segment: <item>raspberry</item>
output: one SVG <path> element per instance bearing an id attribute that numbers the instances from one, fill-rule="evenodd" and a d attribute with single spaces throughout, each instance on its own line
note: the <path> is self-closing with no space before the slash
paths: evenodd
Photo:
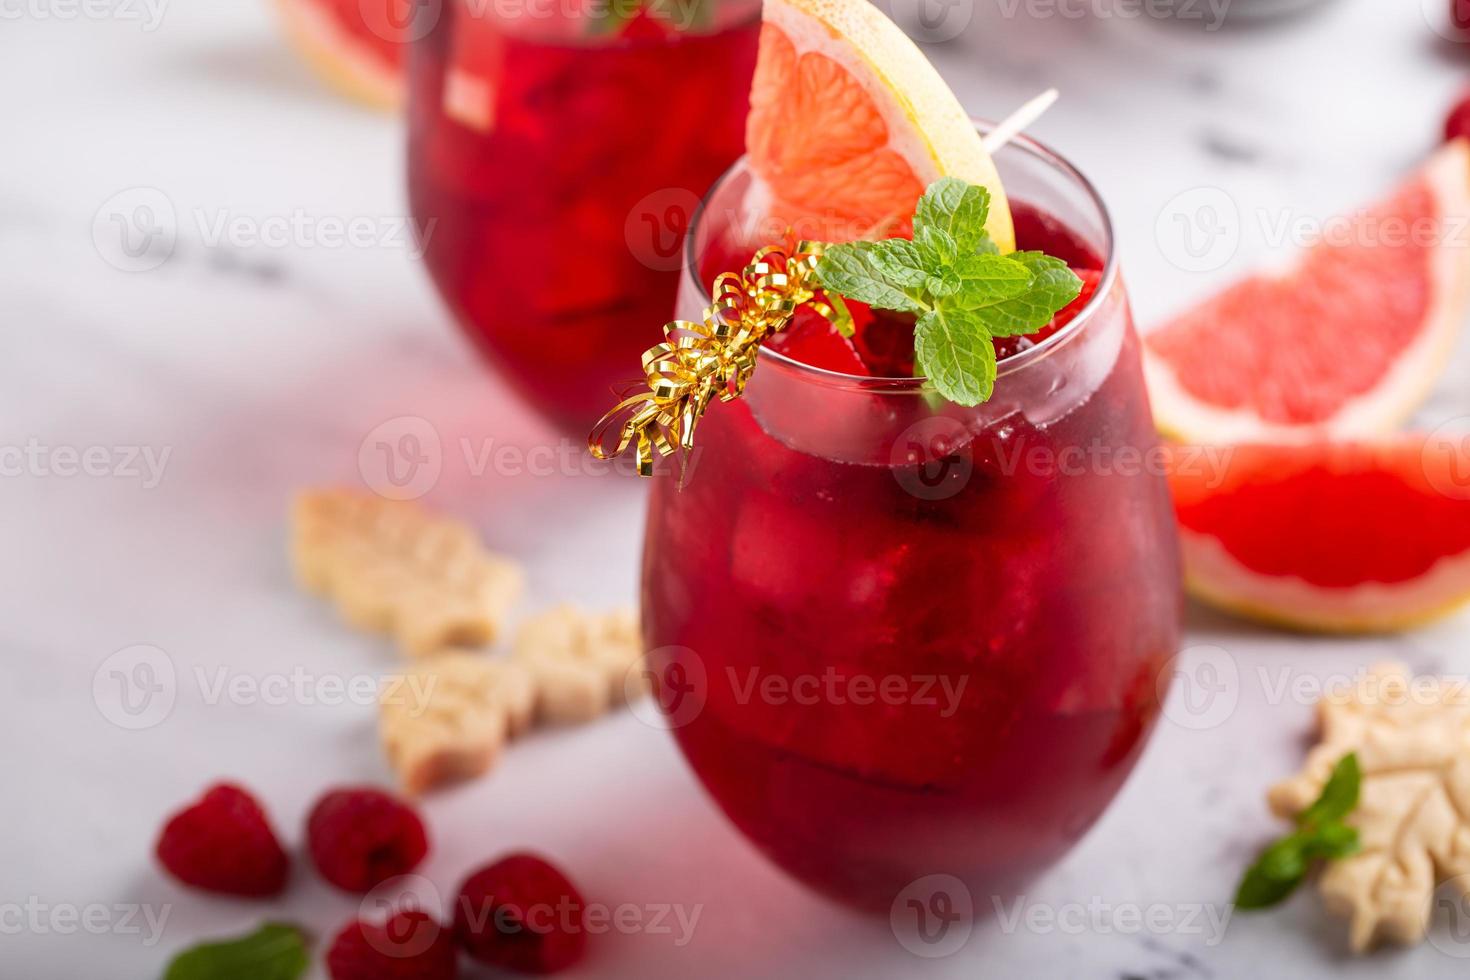
<path id="1" fill-rule="evenodd" d="M 404 910 L 381 925 L 357 920 L 348 924 L 335 938 L 326 958 L 331 980 L 452 980 L 457 974 L 457 950 L 452 933 L 425 912 Z"/>
<path id="2" fill-rule="evenodd" d="M 548 974 L 564 969 L 579 960 L 585 951 L 584 901 L 574 886 L 561 872 L 537 855 L 518 852 L 477 870 L 462 884 L 455 908 L 455 929 L 458 940 L 474 959 L 486 964 L 527 973 Z"/>
<path id="3" fill-rule="evenodd" d="M 205 890 L 247 897 L 277 896 L 284 888 L 289 874 L 289 860 L 278 841 L 262 808 L 249 793 L 234 785 L 220 784 L 211 787 L 199 801 L 173 815 L 165 825 L 154 850 L 163 867 L 181 882 Z"/>
<path id="4" fill-rule="evenodd" d="M 347 891 L 365 893 L 384 881 L 412 870 L 425 856 L 429 847 L 424 826 L 415 811 L 392 796 L 374 788 L 356 787 L 329 792 L 316 805 L 309 816 L 307 828 L 308 849 L 315 866 L 327 881 Z"/>
<path id="5" fill-rule="evenodd" d="M 1445 136 L 1446 142 L 1460 137 L 1470 137 L 1470 93 L 1466 93 L 1452 109 L 1445 122 Z"/>

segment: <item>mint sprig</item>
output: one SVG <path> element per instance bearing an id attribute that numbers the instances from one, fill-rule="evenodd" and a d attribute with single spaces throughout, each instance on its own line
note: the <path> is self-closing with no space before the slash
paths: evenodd
<path id="1" fill-rule="evenodd" d="M 1034 251 L 1002 255 L 984 228 L 991 201 L 987 189 L 949 176 L 933 182 L 918 202 L 913 219 L 914 238 L 828 245 L 817 267 L 817 276 L 826 291 L 880 308 L 915 314 L 915 367 L 947 399 L 961 405 L 975 406 L 991 397 L 997 373 L 994 338 L 1032 333 L 1045 327 L 1058 312 L 1080 294 L 1082 282 L 1061 260 Z"/>
<path id="2" fill-rule="evenodd" d="M 310 958 L 304 933 L 294 926 L 278 923 L 265 923 L 251 934 L 237 938 L 200 944 L 180 953 L 172 960 L 163 976 L 163 980 L 222 980 L 227 977 L 247 980 L 297 980 L 305 974 L 310 966 Z"/>
<path id="3" fill-rule="evenodd" d="M 1361 781 L 1361 771 L 1355 753 L 1348 753 L 1336 764 L 1318 799 L 1294 818 L 1298 829 L 1270 844 L 1246 871 L 1237 889 L 1235 904 L 1240 909 L 1259 909 L 1274 906 L 1289 896 L 1303 880 L 1312 861 L 1338 859 L 1356 853 L 1360 846 L 1357 830 L 1342 821 L 1357 806 Z"/>

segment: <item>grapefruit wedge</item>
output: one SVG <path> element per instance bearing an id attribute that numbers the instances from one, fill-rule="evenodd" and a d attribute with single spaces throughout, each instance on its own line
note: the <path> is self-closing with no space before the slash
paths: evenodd
<path id="1" fill-rule="evenodd" d="M 311 67 L 328 85 L 350 98 L 381 110 L 396 110 L 403 104 L 405 95 L 404 71 L 409 25 L 416 0 L 276 0 L 289 40 Z"/>
<path id="2" fill-rule="evenodd" d="M 766 0 L 746 138 L 750 164 L 769 200 L 754 204 L 780 226 L 790 226 L 800 237 L 831 241 L 910 234 L 913 209 L 927 185 L 941 176 L 955 176 L 986 187 L 992 195 L 987 230 L 1003 252 L 1015 248 L 1011 218 L 997 171 L 965 111 L 931 64 L 904 33 L 867 0 Z"/>
<path id="3" fill-rule="evenodd" d="M 1366 632 L 1397 629 L 1431 620 L 1470 601 L 1470 442 L 1405 434 L 1383 440 L 1281 445 L 1243 444 L 1203 454 L 1192 447 L 1173 447 L 1170 480 L 1181 529 L 1187 584 L 1192 594 L 1214 605 L 1267 622 L 1313 631 Z"/>
<path id="4" fill-rule="evenodd" d="M 1327 437 L 1362 437 L 1390 433 L 1420 405 L 1445 365 L 1451 347 L 1465 319 L 1470 276 L 1470 142 L 1462 138 L 1445 145 L 1395 193 L 1378 205 L 1324 226 L 1322 238 L 1306 250 L 1286 274 L 1253 276 L 1186 312 L 1145 338 L 1145 369 L 1157 423 L 1164 433 L 1179 440 L 1204 444 L 1237 441 L 1308 442 Z"/>

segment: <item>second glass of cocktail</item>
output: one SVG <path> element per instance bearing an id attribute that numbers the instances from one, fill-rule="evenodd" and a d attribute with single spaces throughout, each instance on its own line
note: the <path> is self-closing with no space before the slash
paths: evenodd
<path id="1" fill-rule="evenodd" d="M 424 259 L 440 293 L 473 343 L 536 410 L 570 431 L 586 430 L 646 343 L 644 330 L 668 317 L 674 302 L 683 234 L 699 193 L 740 155 L 759 28 L 759 0 L 446 0 L 422 5 L 410 59 L 409 191 L 416 226 L 424 230 Z"/>

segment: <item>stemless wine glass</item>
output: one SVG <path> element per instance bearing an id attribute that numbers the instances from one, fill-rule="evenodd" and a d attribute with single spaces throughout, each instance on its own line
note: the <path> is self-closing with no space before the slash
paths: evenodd
<path id="1" fill-rule="evenodd" d="M 1182 605 L 1176 531 L 1141 373 L 1138 343 L 1118 273 L 1108 215 L 1093 189 L 1069 164 L 1034 142 L 1020 138 L 996 159 L 1015 206 L 1019 247 L 1097 259 L 1100 286 L 1083 311 L 1054 335 L 1003 360 L 992 399 L 971 409 L 926 394 L 920 380 L 855 377 L 809 367 L 765 348 L 742 399 L 714 406 L 700 423 L 683 483 L 657 478 L 650 500 L 642 572 L 642 611 L 651 669 L 662 690 L 666 718 L 693 769 L 733 822 L 782 868 L 840 901 L 885 909 L 916 878 L 951 873 L 981 896 L 1013 889 L 1062 855 L 1100 815 L 1132 767 L 1159 711 L 1157 680 L 1176 647 Z M 710 192 L 691 232 L 679 303 L 681 317 L 696 320 L 710 300 L 700 261 L 739 237 L 752 176 L 741 162 Z"/>
<path id="2" fill-rule="evenodd" d="M 626 380 L 651 327 L 669 319 L 675 299 L 684 233 L 700 192 L 740 155 L 759 34 L 759 0 L 516 0 L 439 0 L 419 8 L 410 60 L 409 190 L 428 268 L 440 293 L 472 340 L 538 410 L 566 428 L 584 431 L 605 407 L 613 383 Z"/>

